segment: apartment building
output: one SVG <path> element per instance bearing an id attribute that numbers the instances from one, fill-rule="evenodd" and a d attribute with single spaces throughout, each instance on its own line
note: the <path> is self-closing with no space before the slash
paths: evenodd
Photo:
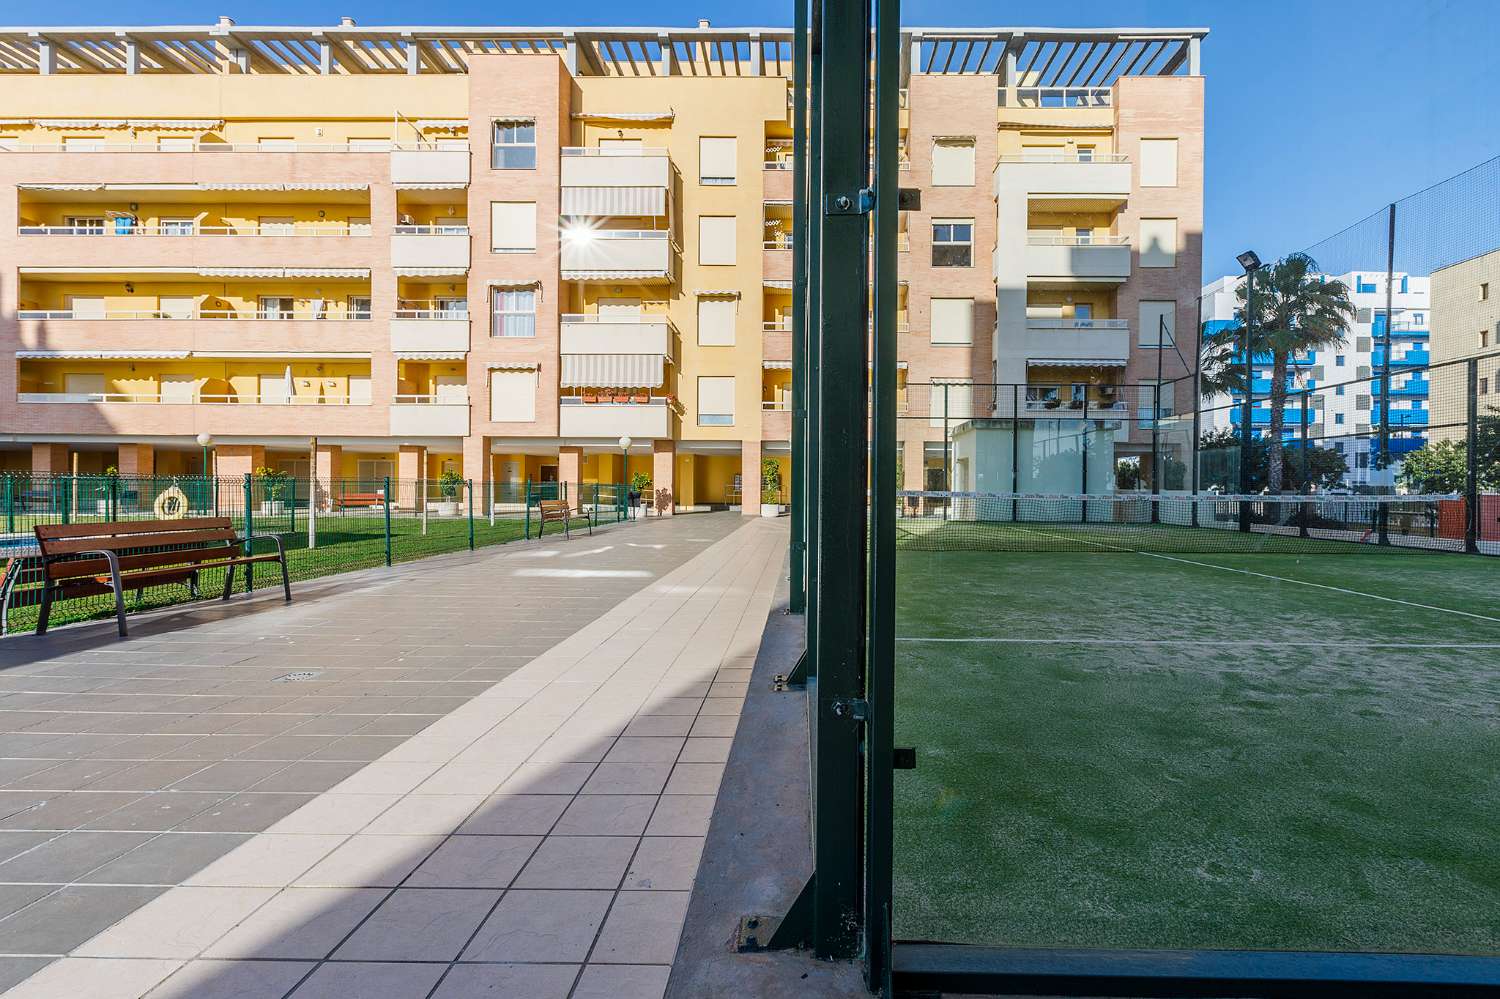
<path id="1" fill-rule="evenodd" d="M 1346 284 L 1356 312 L 1342 345 L 1296 354 L 1289 363 L 1288 386 L 1295 390 L 1312 389 L 1308 417 L 1310 435 L 1343 454 L 1349 470 L 1345 480 L 1352 485 L 1394 485 L 1402 456 L 1427 442 L 1426 428 L 1432 420 L 1429 341 L 1438 324 L 1431 278 L 1395 271 L 1389 301 L 1391 313 L 1391 402 L 1388 449 L 1393 461 L 1386 471 L 1377 467 L 1382 402 L 1378 378 L 1383 368 L 1387 301 L 1387 272 L 1383 269 L 1327 275 Z M 1203 287 L 1201 308 L 1205 335 L 1233 327 L 1243 276 L 1225 276 Z M 1256 357 L 1252 422 L 1257 437 L 1270 423 L 1271 357 Z M 1203 430 L 1220 430 L 1240 426 L 1242 396 L 1221 396 L 1204 400 Z M 1288 411 L 1284 435 L 1294 437 L 1299 433 L 1300 407 Z"/>
<path id="2" fill-rule="evenodd" d="M 1493 354 L 1500 350 L 1500 249 L 1433 270 L 1431 282 L 1434 316 L 1432 327 L 1432 354 L 1435 362 L 1444 362 L 1475 356 Z M 1500 386 L 1486 385 L 1487 394 L 1500 394 Z"/>
<path id="3" fill-rule="evenodd" d="M 791 33 L 785 28 L 540 28 L 246 27 L 225 18 L 209 27 L 0 30 L 0 74 L 7 95 L 0 125 L 0 469 L 167 474 L 238 474 L 269 466 L 320 480 L 435 477 L 450 468 L 480 483 L 619 481 L 640 470 L 681 509 L 729 504 L 757 513 L 762 458 L 788 461 L 791 346 Z M 1170 336 L 1190 319 L 1200 271 L 1203 94 L 1197 30 L 909 29 L 904 40 L 903 185 L 922 189 L 922 205 L 903 219 L 901 382 L 951 382 L 946 417 L 903 422 L 905 485 L 919 489 L 943 463 L 945 421 L 1003 414 L 993 382 L 1015 382 L 1028 411 L 1058 397 L 1116 401 L 1115 386 L 1185 373 Z M 1114 443 L 1121 452 L 1144 447 L 1131 430 Z"/>

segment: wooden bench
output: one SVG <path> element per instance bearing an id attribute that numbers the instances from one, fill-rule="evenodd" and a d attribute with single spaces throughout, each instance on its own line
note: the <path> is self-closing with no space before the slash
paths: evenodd
<path id="1" fill-rule="evenodd" d="M 381 507 L 384 503 L 384 494 L 380 491 L 360 493 L 346 493 L 335 497 L 334 503 L 335 509 Z"/>
<path id="2" fill-rule="evenodd" d="M 246 565 L 247 593 L 252 587 L 253 565 L 260 562 L 280 562 L 285 601 L 290 602 L 291 595 L 284 543 L 278 535 L 256 535 L 241 540 L 226 517 L 62 525 L 38 525 L 34 527 L 42 558 L 42 597 L 36 634 L 46 633 L 52 603 L 56 600 L 110 593 L 114 595 L 119 634 L 126 637 L 124 592 L 163 584 L 186 583 L 192 596 L 197 597 L 199 575 L 204 569 L 226 568 L 222 600 L 227 600 L 232 591 L 236 567 Z M 276 554 L 250 555 L 251 543 L 266 540 L 275 543 Z"/>
<path id="3" fill-rule="evenodd" d="M 575 515 L 566 500 L 559 499 L 551 500 L 544 499 L 538 501 L 539 519 L 538 539 L 542 537 L 547 523 L 552 522 L 562 522 L 565 538 L 570 537 L 570 522 Z M 592 534 L 592 520 L 588 518 L 588 534 Z"/>

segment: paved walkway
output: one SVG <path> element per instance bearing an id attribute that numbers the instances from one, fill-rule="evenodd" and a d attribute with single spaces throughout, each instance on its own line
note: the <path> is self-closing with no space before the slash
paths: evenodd
<path id="1" fill-rule="evenodd" d="M 302 589 L 297 604 L 226 612 L 212 606 L 139 619 L 128 642 L 111 640 L 103 627 L 0 642 L 0 955 L 0 985 L 13 997 L 259 997 L 661 996 L 750 671 L 785 552 L 784 527 L 723 514 L 632 525 L 568 542 L 439 559 Z"/>

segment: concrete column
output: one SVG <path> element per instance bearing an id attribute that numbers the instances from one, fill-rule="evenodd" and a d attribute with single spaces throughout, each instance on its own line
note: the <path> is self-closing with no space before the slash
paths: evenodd
<path id="1" fill-rule="evenodd" d="M 746 516 L 758 516 L 761 511 L 761 441 L 742 441 L 742 514 Z"/>
<path id="2" fill-rule="evenodd" d="M 319 445 L 315 455 L 316 465 L 314 474 L 318 484 L 320 506 L 323 510 L 330 509 L 332 496 L 336 494 L 338 480 L 343 479 L 343 459 L 341 445 Z"/>
<path id="3" fill-rule="evenodd" d="M 217 445 L 214 451 L 217 467 L 217 474 L 221 477 L 241 477 L 247 474 L 253 474 L 254 469 L 266 466 L 266 452 L 263 445 Z"/>
<path id="4" fill-rule="evenodd" d="M 70 470 L 70 459 L 68 446 L 64 444 L 50 444 L 34 443 L 32 447 L 32 473 L 67 474 Z"/>
<path id="5" fill-rule="evenodd" d="M 462 475 L 474 483 L 476 512 L 481 509 L 487 495 L 486 485 L 493 477 L 493 455 L 491 454 L 489 438 L 479 435 L 471 435 L 463 438 L 462 467 Z"/>
<path id="6" fill-rule="evenodd" d="M 675 487 L 675 441 L 668 439 L 658 439 L 653 441 L 653 457 L 652 490 L 655 498 L 654 502 L 656 511 L 663 515 L 670 515 L 674 512 L 676 492 Z"/>
<path id="7" fill-rule="evenodd" d="M 568 502 L 576 508 L 582 503 L 582 467 L 583 451 L 581 447 L 564 446 L 559 448 L 559 481 L 566 484 Z"/>
<path id="8" fill-rule="evenodd" d="M 420 481 L 426 477 L 426 449 L 419 446 L 403 445 L 398 449 L 397 475 L 400 485 L 393 488 L 397 505 L 404 509 L 420 510 L 426 493 L 421 488 Z"/>
<path id="9" fill-rule="evenodd" d="M 120 476 L 150 476 L 154 474 L 154 446 L 139 444 L 121 444 L 118 449 L 117 465 Z"/>

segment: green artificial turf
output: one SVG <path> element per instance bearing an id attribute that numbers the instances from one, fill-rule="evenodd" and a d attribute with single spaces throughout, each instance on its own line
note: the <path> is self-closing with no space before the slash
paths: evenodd
<path id="1" fill-rule="evenodd" d="M 1345 555 L 899 552 L 896 742 L 917 747 L 918 768 L 896 774 L 894 922 L 897 937 L 1000 945 L 1500 952 L 1500 867 L 1495 844 L 1500 822 L 1500 560 L 1474 556 L 1359 550 Z M 1480 616 L 1468 617 L 1283 580 L 1301 580 Z M 911 641 L 932 638 L 1025 638 L 1007 643 Z"/>

